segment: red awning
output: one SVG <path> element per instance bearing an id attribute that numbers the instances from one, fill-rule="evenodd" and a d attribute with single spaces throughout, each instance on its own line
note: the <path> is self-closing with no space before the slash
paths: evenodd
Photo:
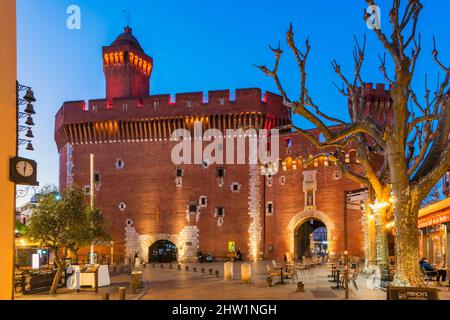
<path id="1" fill-rule="evenodd" d="M 418 225 L 419 229 L 420 229 L 431 226 L 442 224 L 448 222 L 450 222 L 450 208 L 446 208 L 446 209 L 424 216 L 420 218 L 419 219 Z"/>

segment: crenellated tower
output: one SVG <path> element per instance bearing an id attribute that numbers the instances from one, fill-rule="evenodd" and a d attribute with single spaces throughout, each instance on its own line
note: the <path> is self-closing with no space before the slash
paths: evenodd
<path id="1" fill-rule="evenodd" d="M 103 62 L 104 72 L 106 79 L 106 94 L 109 105 L 111 105 L 113 100 L 117 98 L 142 98 L 149 95 L 150 85 L 150 78 L 153 67 L 153 59 L 144 52 L 137 39 L 133 36 L 131 27 L 127 26 L 122 34 L 118 36 L 110 46 L 103 47 Z"/>
<path id="2" fill-rule="evenodd" d="M 359 93 L 362 98 L 362 102 L 355 109 L 358 115 L 358 117 L 371 123 L 375 123 L 380 129 L 384 129 L 387 125 L 392 124 L 393 118 L 392 100 L 388 89 L 386 89 L 384 84 L 377 83 L 374 89 L 373 83 L 366 83 L 363 88 L 359 88 Z M 354 108 L 352 107 L 352 103 L 349 99 L 349 107 L 350 117 L 353 118 L 354 112 Z"/>

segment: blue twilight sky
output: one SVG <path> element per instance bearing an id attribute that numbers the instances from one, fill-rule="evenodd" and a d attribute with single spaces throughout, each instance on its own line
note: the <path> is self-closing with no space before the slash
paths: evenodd
<path id="1" fill-rule="evenodd" d="M 32 153 L 22 151 L 22 155 L 36 159 L 39 164 L 39 182 L 58 184 L 58 155 L 53 138 L 54 116 L 64 101 L 99 98 L 105 97 L 105 84 L 102 68 L 101 47 L 111 43 L 123 30 L 125 22 L 122 10 L 131 11 L 133 32 L 146 52 L 154 58 L 154 69 L 151 81 L 151 93 L 170 93 L 254 87 L 277 92 L 273 83 L 256 69 L 253 64 L 272 64 L 274 58 L 267 46 L 281 40 L 284 48 L 285 33 L 290 22 L 294 23 L 297 41 L 300 46 L 308 35 L 312 47 L 308 68 L 309 91 L 324 112 L 347 119 L 346 101 L 331 84 L 340 81 L 332 72 L 330 61 L 336 58 L 347 74 L 351 75 L 353 66 L 352 55 L 354 34 L 360 39 L 367 33 L 366 63 L 363 75 L 366 82 L 379 82 L 383 80 L 378 70 L 379 63 L 377 55 L 383 51 L 372 31 L 367 28 L 362 16 L 366 5 L 364 0 L 331 1 L 281 0 L 214 1 L 208 0 L 184 1 L 179 0 L 165 1 L 143 0 L 124 1 L 98 0 L 18 0 L 18 81 L 33 87 L 38 100 L 34 143 L 36 151 Z M 418 28 L 422 34 L 423 52 L 417 70 L 417 80 L 422 84 L 425 72 L 434 79 L 438 71 L 431 59 L 432 35 L 436 36 L 442 59 L 450 65 L 449 16 L 450 0 L 423 0 L 424 8 Z M 298 76 L 295 63 L 287 49 L 280 71 L 287 92 L 295 98 L 298 93 Z M 66 28 L 67 7 L 74 4 L 81 8 L 81 30 L 70 30 Z M 382 29 L 389 32 L 388 15 L 391 1 L 379 0 L 382 16 Z"/>

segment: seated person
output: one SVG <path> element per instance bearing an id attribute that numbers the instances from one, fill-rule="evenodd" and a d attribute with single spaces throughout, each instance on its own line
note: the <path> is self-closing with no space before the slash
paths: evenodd
<path id="1" fill-rule="evenodd" d="M 446 270 L 444 269 L 439 269 L 437 270 L 430 265 L 427 260 L 425 257 L 421 259 L 419 263 L 422 268 L 426 271 L 428 275 L 435 276 L 437 276 L 437 280 L 438 282 L 441 278 L 443 282 L 445 282 L 447 274 Z"/>

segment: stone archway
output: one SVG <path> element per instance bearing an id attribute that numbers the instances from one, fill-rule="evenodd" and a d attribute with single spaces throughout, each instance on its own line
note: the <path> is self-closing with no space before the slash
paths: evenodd
<path id="1" fill-rule="evenodd" d="M 140 235 L 140 254 L 144 261 L 148 261 L 149 259 L 149 247 L 150 247 L 155 243 L 162 240 L 166 240 L 171 242 L 176 245 L 178 244 L 178 235 L 174 234 L 158 234 L 154 235 Z"/>
<path id="2" fill-rule="evenodd" d="M 334 222 L 332 221 L 326 213 L 316 210 L 306 210 L 299 213 L 292 217 L 287 227 L 287 231 L 289 236 L 289 245 L 288 249 L 292 257 L 297 260 L 295 249 L 295 231 L 298 227 L 304 223 L 309 220 L 314 219 L 318 220 L 324 223 L 327 229 L 328 254 L 333 255 L 335 252 L 336 230 Z"/>
<path id="3" fill-rule="evenodd" d="M 166 263 L 177 261 L 177 249 L 176 245 L 172 242 L 164 239 L 165 240 L 159 240 L 153 243 L 148 249 L 148 261 L 149 263 L 153 262 Z"/>

